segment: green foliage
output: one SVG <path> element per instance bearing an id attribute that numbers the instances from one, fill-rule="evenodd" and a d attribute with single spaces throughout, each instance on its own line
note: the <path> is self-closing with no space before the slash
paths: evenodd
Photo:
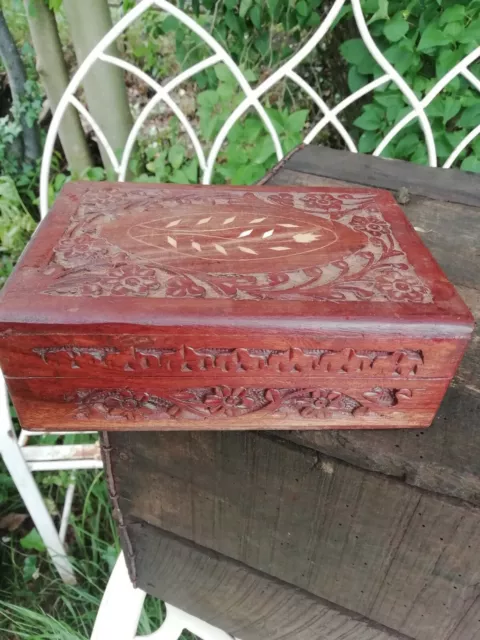
<path id="1" fill-rule="evenodd" d="M 480 44 L 480 5 L 478 0 L 468 0 L 464 2 L 428 0 L 406 4 L 398 0 L 364 0 L 363 8 L 376 42 L 386 57 L 414 90 L 418 98 L 423 98 L 440 78 L 444 76 L 453 66 Z M 464 77 L 457 77 L 435 98 L 427 109 L 435 140 L 440 163 L 444 162 L 456 146 L 480 121 L 480 95 Z M 358 132 L 359 150 L 366 153 L 372 152 L 384 136 L 412 108 L 394 83 L 388 83 L 375 91 L 354 122 Z M 354 91 L 383 73 L 360 39 L 349 39 L 341 47 L 342 56 L 349 66 L 349 89 Z M 384 152 L 384 156 L 403 159 L 422 164 L 428 163 L 423 133 L 416 119 L 397 135 Z M 478 141 L 460 155 L 461 169 L 480 172 L 480 145 Z M 480 64 L 470 65 L 470 70 L 480 79 Z M 349 20 L 348 13 L 342 20 Z"/>
<path id="2" fill-rule="evenodd" d="M 35 223 L 25 206 L 12 178 L 5 176 L 0 176 L 0 287 L 11 271 L 14 263 L 22 251 L 25 245 L 35 228 Z"/>
<path id="3" fill-rule="evenodd" d="M 238 120 L 229 133 L 218 157 L 213 180 L 215 183 L 252 184 L 259 180 L 276 161 L 275 150 L 272 139 L 260 117 L 255 113 L 249 112 L 246 116 Z M 200 177 L 198 161 L 186 140 L 183 140 L 176 119 L 172 117 L 168 127 L 170 134 L 167 139 L 148 144 L 144 152 L 146 160 L 145 165 L 146 171 L 137 174 L 138 161 L 134 161 L 130 168 L 140 181 L 184 183 L 197 183 Z M 220 131 L 228 117 L 243 99 L 243 95 L 235 79 L 225 65 L 219 64 L 213 69 L 218 81 L 216 89 L 205 89 L 197 94 L 195 116 L 198 120 L 200 140 L 208 148 Z M 267 107 L 267 111 L 279 136 L 284 153 L 300 143 L 309 113 L 307 109 L 291 111 L 287 108 Z M 255 79 L 250 71 L 249 78 Z"/>

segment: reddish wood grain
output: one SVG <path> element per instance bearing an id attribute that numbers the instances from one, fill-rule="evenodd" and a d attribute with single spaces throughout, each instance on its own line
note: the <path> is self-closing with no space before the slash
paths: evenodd
<path id="1" fill-rule="evenodd" d="M 67 186 L 25 252 L 0 297 L 0 361 L 22 423 L 30 428 L 180 429 L 267 428 L 382 428 L 429 425 L 461 357 L 473 327 L 472 316 L 388 192 L 354 188 L 200 187 L 76 183 Z"/>
<path id="2" fill-rule="evenodd" d="M 376 378 L 365 381 L 356 379 L 349 381 L 332 379 L 328 382 L 300 381 L 294 377 L 285 377 L 281 382 L 267 377 L 262 383 L 255 377 L 245 376 L 240 387 L 238 379 L 227 379 L 216 385 L 206 384 L 204 376 L 189 380 L 187 388 L 176 379 L 163 380 L 122 378 L 84 379 L 9 379 L 9 386 L 21 423 L 28 428 L 63 429 L 202 429 L 255 429 L 390 428 L 427 426 L 431 421 L 448 384 L 448 380 L 403 380 L 392 383 L 392 379 Z"/>

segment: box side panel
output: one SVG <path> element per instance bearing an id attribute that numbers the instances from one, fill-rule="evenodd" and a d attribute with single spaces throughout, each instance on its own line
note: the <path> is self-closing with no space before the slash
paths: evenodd
<path id="1" fill-rule="evenodd" d="M 0 363 L 6 377 L 107 378 L 114 376 L 165 378 L 177 377 L 187 380 L 200 375 L 213 384 L 221 383 L 229 375 L 241 380 L 245 376 L 256 376 L 260 379 L 270 376 L 291 375 L 299 379 L 340 377 L 368 379 L 382 377 L 397 379 L 451 378 L 465 349 L 466 340 L 440 338 L 428 340 L 410 337 L 364 335 L 360 337 L 320 334 L 305 336 L 280 334 L 258 335 L 233 335 L 214 334 L 210 332 L 181 335 L 177 333 L 99 334 L 78 333 L 73 335 L 61 333 L 35 334 L 3 334 L 0 338 Z"/>
<path id="2" fill-rule="evenodd" d="M 241 382 L 236 377 L 226 376 L 222 383 L 214 385 L 197 376 L 185 382 L 173 377 L 167 380 L 110 377 L 99 380 L 88 378 L 50 378 L 8 379 L 8 385 L 22 425 L 31 429 L 64 430 L 100 429 L 115 430 L 161 429 L 168 430 L 276 429 L 375 428 L 424 427 L 431 423 L 448 384 L 448 380 L 395 380 L 383 377 L 321 380 L 312 378 L 300 380 L 294 376 L 258 379 L 254 376 L 243 376 Z"/>

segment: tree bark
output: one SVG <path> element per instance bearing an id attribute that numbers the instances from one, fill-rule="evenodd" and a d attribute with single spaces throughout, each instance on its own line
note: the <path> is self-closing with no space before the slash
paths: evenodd
<path id="1" fill-rule="evenodd" d="M 62 49 L 54 13 L 48 7 L 45 0 L 24 0 L 31 35 L 37 58 L 37 69 L 48 98 L 50 108 L 53 114 L 69 82 L 69 76 Z M 74 107 L 68 107 L 62 119 L 59 129 L 59 136 L 70 169 L 73 173 L 78 175 L 93 165 L 79 116 Z"/>
<path id="2" fill-rule="evenodd" d="M 25 88 L 26 76 L 24 65 L 14 40 L 10 32 L 2 10 L 0 8 L 0 54 L 7 72 L 13 103 L 15 106 L 20 107 L 26 92 Z M 41 151 L 39 129 L 36 122 L 32 127 L 28 126 L 25 116 L 21 114 L 20 118 L 23 134 L 23 158 L 28 161 L 33 161 L 40 157 Z"/>
<path id="3" fill-rule="evenodd" d="M 90 112 L 103 131 L 112 148 L 117 155 L 122 152 L 133 122 L 129 107 L 127 93 L 123 73 L 119 68 L 107 63 L 97 61 L 87 74 L 83 83 Z M 63 5 L 70 28 L 77 59 L 79 65 L 113 25 L 107 0 L 64 0 Z M 111 164 L 104 149 L 100 146 L 104 167 L 109 168 Z M 118 56 L 118 49 L 113 43 L 107 50 L 108 54 Z"/>

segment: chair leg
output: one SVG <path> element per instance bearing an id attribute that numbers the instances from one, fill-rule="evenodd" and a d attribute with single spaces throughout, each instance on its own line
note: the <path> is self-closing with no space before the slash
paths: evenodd
<path id="1" fill-rule="evenodd" d="M 3 380 L 0 376 L 0 451 L 6 466 L 41 537 L 53 562 L 63 581 L 68 584 L 76 584 L 73 567 L 68 559 L 56 528 L 33 476 L 23 456 L 13 429 L 9 411 L 7 391 Z"/>
<path id="2" fill-rule="evenodd" d="M 110 577 L 99 608 L 90 640 L 135 640 L 137 629 L 146 594 L 142 590 L 134 588 L 129 577 L 123 554 L 120 554 Z"/>

